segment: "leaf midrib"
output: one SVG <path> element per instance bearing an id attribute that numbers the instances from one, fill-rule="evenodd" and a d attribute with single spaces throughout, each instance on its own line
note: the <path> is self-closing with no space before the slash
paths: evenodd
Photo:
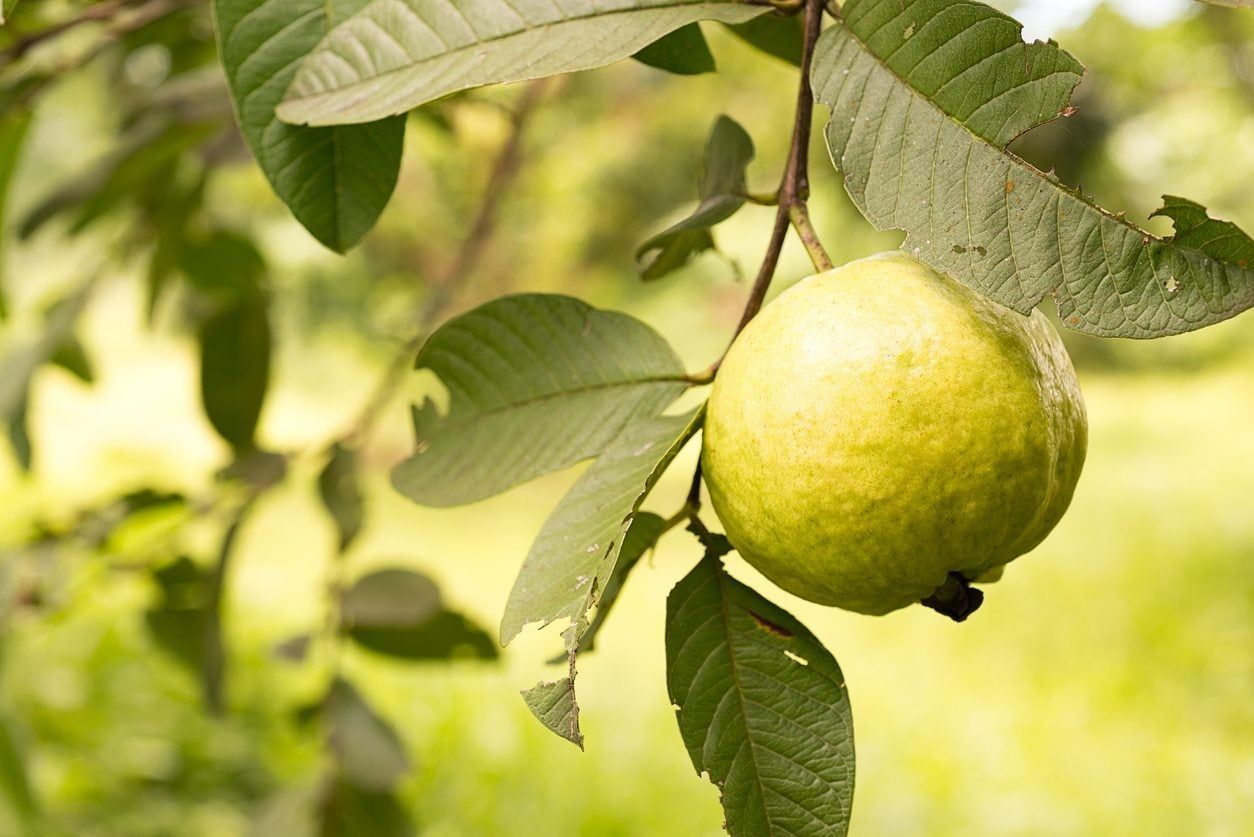
<path id="1" fill-rule="evenodd" d="M 286 105 L 315 101 L 323 97 L 345 94 L 395 74 L 409 71 L 423 64 L 441 60 L 497 42 L 509 40 L 529 33 L 540 32 L 570 24 L 601 18 L 608 19 L 618 16 L 709 5 L 751 5 L 737 0 L 722 3 L 706 1 L 697 3 L 672 3 L 644 8 L 616 10 L 612 12 L 583 14 L 536 26 L 529 26 L 497 36 L 474 41 L 469 45 L 450 49 L 444 52 L 414 60 L 407 64 L 383 71 L 348 84 L 287 100 L 280 103 L 279 109 Z"/>
<path id="2" fill-rule="evenodd" d="M 461 416 L 456 410 L 451 408 L 441 425 L 440 430 L 447 428 L 451 424 L 462 427 L 480 420 L 537 404 L 590 393 L 622 388 L 626 389 L 658 383 L 680 383 L 690 386 L 694 385 L 686 374 L 668 375 L 583 385 L 572 389 L 566 389 L 534 396 Z"/>
<path id="3" fill-rule="evenodd" d="M 734 645 L 732 628 L 730 623 L 729 600 L 725 572 L 720 564 L 715 562 L 716 581 L 719 587 L 721 612 L 727 641 L 728 655 L 738 702 L 740 705 L 745 733 L 745 739 L 748 744 L 753 768 L 753 777 L 762 801 L 763 813 L 769 833 L 774 833 L 774 827 L 771 818 L 770 807 L 766 804 L 767 788 L 762 781 L 758 765 L 757 749 L 748 722 L 748 709 L 743 689 Z M 729 762 L 729 779 L 731 765 Z"/>

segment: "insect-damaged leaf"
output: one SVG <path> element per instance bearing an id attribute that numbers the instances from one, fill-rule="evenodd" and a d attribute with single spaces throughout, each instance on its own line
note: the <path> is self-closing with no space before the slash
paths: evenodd
<path id="1" fill-rule="evenodd" d="M 842 7 L 843 22 L 825 31 L 816 48 L 811 80 L 818 100 L 832 109 L 826 135 L 833 162 L 845 174 L 846 190 L 876 228 L 905 230 L 905 250 L 1003 304 L 1026 314 L 1047 295 L 1053 295 L 1065 326 L 1094 335 L 1148 338 L 1188 331 L 1226 319 L 1254 305 L 1254 264 L 1237 254 L 1251 248 L 1250 238 L 1230 224 L 1197 221 L 1202 208 L 1192 205 L 1181 229 L 1182 202 L 1171 197 L 1162 212 L 1177 220 L 1177 237 L 1162 240 L 1103 210 L 1086 197 L 1004 150 L 1010 140 L 1032 127 L 1068 113 L 1070 94 L 1084 71 L 1078 61 L 1052 43 L 1023 44 L 1018 22 L 980 3 L 943 0 L 849 0 Z"/>
<path id="2" fill-rule="evenodd" d="M 414 412 L 417 452 L 392 472 L 395 488 L 416 501 L 431 506 L 453 506 L 483 499 L 540 475 L 570 466 L 604 451 L 631 424 L 658 413 L 685 389 L 684 368 L 666 341 L 646 325 L 624 314 L 599 310 L 573 298 L 558 295 L 528 294 L 499 298 L 450 321 L 434 333 L 419 353 L 416 366 L 434 371 L 449 392 L 448 410 L 443 416 L 430 399 Z"/>
<path id="3" fill-rule="evenodd" d="M 799 621 L 726 573 L 719 559 L 708 553 L 668 597 L 666 634 L 667 684 L 682 736 L 694 766 L 719 788 L 730 835 L 837 835 L 847 833 L 854 786 L 853 720 L 842 674 L 834 658 Z"/>
<path id="4" fill-rule="evenodd" d="M 601 601 L 602 592 L 612 581 L 639 505 L 677 453 L 699 428 L 705 411 L 701 408 L 685 416 L 658 416 L 626 428 L 622 437 L 593 463 L 549 517 L 531 549 L 512 590 L 501 625 L 502 642 L 507 645 L 528 623 L 568 619 L 570 623 L 563 634 L 570 675 L 556 682 L 543 682 L 522 694 L 537 718 L 554 732 L 583 748 L 575 692 L 576 658 L 589 625 L 586 614 Z"/>

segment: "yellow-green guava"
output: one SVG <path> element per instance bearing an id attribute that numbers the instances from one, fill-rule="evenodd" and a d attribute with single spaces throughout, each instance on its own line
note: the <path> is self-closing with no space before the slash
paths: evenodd
<path id="1" fill-rule="evenodd" d="M 1074 369 L 1055 329 L 1039 311 L 1027 317 L 994 303 L 902 253 L 890 251 L 803 280 L 768 305 L 734 341 L 715 378 L 705 422 L 702 461 L 711 500 L 730 541 L 750 564 L 785 590 L 812 601 L 869 614 L 883 614 L 922 600 L 951 595 L 969 580 L 995 580 L 1004 564 L 1037 546 L 1056 525 L 1069 504 L 1084 461 L 1088 424 Z"/>

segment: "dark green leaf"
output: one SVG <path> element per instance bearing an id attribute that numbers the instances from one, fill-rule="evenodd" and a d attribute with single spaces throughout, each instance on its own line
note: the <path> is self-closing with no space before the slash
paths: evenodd
<path id="1" fill-rule="evenodd" d="M 417 832 L 408 812 L 394 793 L 363 789 L 345 781 L 333 781 L 328 786 L 322 801 L 319 837 L 407 837 Z M 284 832 L 267 832 L 267 834 L 278 834 Z"/>
<path id="2" fill-rule="evenodd" d="M 718 559 L 707 555 L 668 597 L 666 639 L 668 692 L 677 711 L 679 729 L 695 768 L 718 787 L 730 835 L 844 835 L 848 830 L 854 785 L 854 754 L 852 720 L 844 679 L 834 658 L 800 622 L 727 574 Z"/>
<path id="3" fill-rule="evenodd" d="M 423 0 L 376 0 L 331 32 L 301 64 L 278 112 L 283 121 L 302 124 L 338 124 L 364 122 L 404 112 L 459 90 L 490 84 L 517 81 L 605 66 L 631 55 L 670 32 L 703 19 L 740 24 L 770 9 L 732 0 L 607 0 L 595 3 L 557 4 L 544 0 L 459 0 L 453 15 L 447 6 Z"/>
<path id="4" fill-rule="evenodd" d="M 207 418 L 219 435 L 233 447 L 238 455 L 255 447 L 254 436 L 269 382 L 271 339 L 266 298 L 259 290 L 239 294 L 202 323 L 199 331 L 202 401 Z"/>
<path id="5" fill-rule="evenodd" d="M 752 140 L 740 125 L 728 117 L 720 115 L 707 142 L 702 176 L 698 189 L 700 202 L 693 214 L 644 242 L 637 251 L 637 260 L 654 250 L 660 251 L 643 270 L 642 277 L 647 280 L 658 278 L 682 266 L 695 254 L 714 246 L 709 229 L 730 217 L 744 204 L 746 191 L 746 169 L 755 156 Z"/>
<path id="6" fill-rule="evenodd" d="M 573 465 L 604 450 L 632 423 L 659 412 L 686 388 L 682 364 L 664 339 L 646 325 L 626 315 L 595 309 L 576 299 L 557 295 L 525 294 L 497 299 L 449 322 L 434 333 L 418 355 L 417 366 L 435 372 L 449 392 L 449 407 L 443 416 L 430 398 L 413 415 L 418 452 L 392 472 L 395 488 L 419 503 L 436 506 L 451 506 L 480 500 L 540 475 Z"/>
<path id="7" fill-rule="evenodd" d="M 341 619 L 346 627 L 405 627 L 419 625 L 443 609 L 438 587 L 427 576 L 405 569 L 393 568 L 373 572 L 361 578 L 346 591 L 341 601 Z"/>
<path id="8" fill-rule="evenodd" d="M 341 603 L 342 628 L 359 644 L 376 652 L 411 660 L 462 657 L 492 659 L 498 655 L 495 645 L 487 633 L 465 617 L 444 608 L 436 585 L 424 575 L 405 569 L 386 569 L 371 573 L 359 580 L 345 593 Z"/>
<path id="9" fill-rule="evenodd" d="M 679 75 L 694 75 L 712 72 L 716 70 L 714 58 L 702 33 L 699 24 L 693 23 L 677 29 L 655 42 L 638 51 L 634 56 L 637 60 L 647 65 Z"/>
<path id="10" fill-rule="evenodd" d="M 1007 143 L 1034 126 L 1070 113 L 1069 96 L 1083 74 L 1083 65 L 1052 43 L 1023 44 L 1018 22 L 980 3 L 943 0 L 849 0 L 842 7 L 843 23 L 826 29 L 817 46 L 811 75 L 817 99 L 832 110 L 826 134 L 833 162 L 844 173 L 846 189 L 864 215 L 877 229 L 904 229 L 906 251 L 1000 303 L 1025 314 L 1051 294 L 1065 326 L 1099 336 L 1149 338 L 1185 332 L 1218 322 L 1254 306 L 1254 263 L 1228 257 L 1251 247 L 1249 237 L 1231 225 L 1194 223 L 1175 238 L 1160 239 L 1096 206 L 1088 198 L 1004 150 Z M 1163 214 L 1192 218 L 1202 208 L 1171 199 Z M 1232 240 L 1215 243 L 1217 234 Z"/>
<path id="11" fill-rule="evenodd" d="M 438 613 L 419 624 L 411 626 L 352 627 L 349 632 L 353 640 L 364 648 L 393 657 L 410 660 L 495 659 L 500 655 L 493 638 L 481 627 L 457 612 L 445 610 Z"/>
<path id="12" fill-rule="evenodd" d="M 801 64 L 803 43 L 804 39 L 800 15 L 787 16 L 776 14 L 760 16 L 744 23 L 731 25 L 728 27 L 734 34 L 763 52 L 797 66 Z"/>
<path id="13" fill-rule="evenodd" d="M 53 364 L 59 366 L 85 383 L 94 383 L 94 372 L 90 359 L 87 355 L 85 349 L 76 336 L 72 335 L 52 354 L 48 361 Z"/>
<path id="14" fill-rule="evenodd" d="M 328 743 L 337 760 L 340 776 L 349 784 L 364 791 L 389 792 L 410 769 L 410 760 L 401 739 L 390 724 L 376 713 L 352 685 L 343 679 L 337 679 L 327 696 L 324 709 L 329 732 Z"/>
<path id="15" fill-rule="evenodd" d="M 188 557 L 181 556 L 175 560 L 154 570 L 152 576 L 159 589 L 158 601 L 145 612 L 145 621 L 149 631 L 158 646 L 194 671 L 200 671 L 204 665 L 206 653 L 205 645 L 209 622 L 210 581 L 207 573 Z"/>
<path id="16" fill-rule="evenodd" d="M 0 321 L 7 317 L 7 298 L 3 288 L 3 263 L 4 243 L 7 238 L 6 209 L 12 179 L 31 120 L 30 112 L 23 109 L 16 109 L 0 116 Z M 7 4 L 10 0 L 2 0 Z"/>
<path id="17" fill-rule="evenodd" d="M 337 443 L 333 446 L 331 455 L 319 476 L 319 494 L 324 506 L 335 522 L 338 533 L 338 549 L 341 553 L 348 548 L 360 532 L 364 514 L 364 501 L 358 481 L 356 452 Z"/>
<path id="18" fill-rule="evenodd" d="M 336 252 L 348 251 L 372 227 L 394 191 L 400 164 L 405 122 L 401 117 L 353 127 L 315 130 L 286 125 L 276 120 L 275 109 L 293 78 L 302 57 L 311 51 L 333 24 L 361 8 L 361 0 L 213 0 L 219 47 L 241 130 L 258 163 L 278 195 L 315 238 Z"/>

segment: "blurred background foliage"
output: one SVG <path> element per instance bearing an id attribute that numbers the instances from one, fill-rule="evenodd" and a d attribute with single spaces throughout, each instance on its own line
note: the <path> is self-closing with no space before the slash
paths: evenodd
<path id="1" fill-rule="evenodd" d="M 527 635 L 495 659 L 494 627 L 526 547 L 573 474 L 554 475 L 468 509 L 418 509 L 389 489 L 386 472 L 410 447 L 404 405 L 431 383 L 406 380 L 360 438 L 348 484 L 319 456 L 276 457 L 262 451 L 317 451 L 352 428 L 427 307 L 453 312 L 506 292 L 559 291 L 639 315 L 669 337 L 693 370 L 706 367 L 726 344 L 766 240 L 771 210 L 749 207 L 714 232 L 718 247 L 660 282 L 639 283 L 636 245 L 692 208 L 704 139 L 719 112 L 747 126 L 758 148 L 750 185 L 768 189 L 784 161 L 796 70 L 708 26 L 720 73 L 680 79 L 633 62 L 546 85 L 521 131 L 517 162 L 495 199 L 496 223 L 472 267 L 446 286 L 526 87 L 473 91 L 411 115 L 401 183 L 377 230 L 345 259 L 321 250 L 276 201 L 233 130 L 204 5 L 157 0 L 30 44 L 27 37 L 83 10 L 67 0 L 18 4 L 0 35 L 0 185 L 14 160 L 4 217 L 0 414 L 13 444 L 0 460 L 0 833 L 65 835 L 390 834 L 717 834 L 721 818 L 714 789 L 693 776 L 665 696 L 661 632 L 665 593 L 699 556 L 696 542 L 675 533 L 633 575 L 580 675 L 586 754 L 536 725 L 518 695 L 560 643 L 553 631 Z M 732 570 L 796 613 L 834 650 L 850 684 L 860 760 L 854 834 L 1247 834 L 1254 819 L 1254 471 L 1254 321 L 1248 317 L 1153 343 L 1065 336 L 1080 370 L 1093 422 L 1089 462 L 1071 511 L 1052 538 L 998 582 L 978 617 L 957 627 L 920 608 L 878 620 L 819 608 L 785 596 L 733 558 Z M 1013 150 L 1142 224 L 1163 193 L 1186 194 L 1250 231 L 1254 223 L 1254 13 L 1167 2 L 1106 6 L 1041 1 L 1021 9 L 1089 67 L 1072 116 L 1025 135 Z M 208 419 L 200 403 L 200 348 L 217 317 L 255 317 L 273 339 L 235 346 L 246 357 L 270 353 L 269 385 L 254 438 L 245 403 Z M 837 263 L 897 245 L 862 222 L 815 144 L 812 214 Z M 679 505 L 695 451 L 688 450 L 648 503 L 664 515 Z M 776 290 L 806 274 L 805 253 L 790 242 Z M 228 532 L 235 550 L 219 591 L 216 563 Z M 410 611 L 383 596 L 400 579 Z"/>

